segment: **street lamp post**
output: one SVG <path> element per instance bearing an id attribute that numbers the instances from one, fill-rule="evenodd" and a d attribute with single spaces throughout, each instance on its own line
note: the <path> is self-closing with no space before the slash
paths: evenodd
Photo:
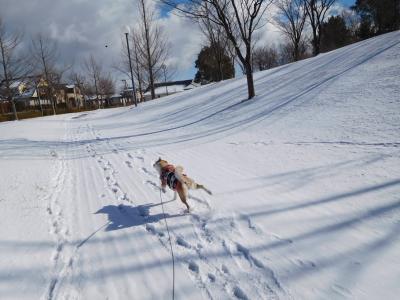
<path id="1" fill-rule="evenodd" d="M 135 107 L 137 107 L 137 102 L 135 88 L 133 75 L 131 59 L 130 52 L 130 50 L 128 38 L 128 32 L 125 33 L 127 46 L 128 52 L 129 63 L 131 76 L 132 86 L 132 90 L 133 98 L 135 103 Z"/>

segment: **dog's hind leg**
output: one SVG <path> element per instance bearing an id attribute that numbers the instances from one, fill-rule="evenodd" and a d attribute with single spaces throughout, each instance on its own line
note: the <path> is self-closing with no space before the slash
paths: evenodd
<path id="1" fill-rule="evenodd" d="M 187 202 L 188 196 L 188 190 L 186 185 L 184 184 L 182 184 L 181 189 L 180 187 L 177 191 L 181 200 L 186 206 L 189 211 L 190 209 L 190 208 Z"/>
<path id="2" fill-rule="evenodd" d="M 200 184 L 197 184 L 196 187 L 196 189 L 203 189 L 205 191 L 210 195 L 212 195 L 212 192 L 204 186 Z"/>

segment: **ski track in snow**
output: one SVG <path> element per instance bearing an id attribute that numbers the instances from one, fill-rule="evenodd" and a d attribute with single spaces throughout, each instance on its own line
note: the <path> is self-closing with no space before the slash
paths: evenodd
<path id="1" fill-rule="evenodd" d="M 0 198 L 0 204 L 11 211 L 11 217 L 7 215 L 0 246 L 5 245 L 7 255 L 15 250 L 23 252 L 23 256 L 1 261 L 5 267 L 0 274 L 10 295 L 29 298 L 31 289 L 43 299 L 110 299 L 144 297 L 165 298 L 170 289 L 170 241 L 175 255 L 177 275 L 176 289 L 181 298 L 232 299 L 303 299 L 358 298 L 365 296 L 390 298 L 398 294 L 397 276 L 398 228 L 399 148 L 398 121 L 399 32 L 369 40 L 293 64 L 255 74 L 258 96 L 252 101 L 240 102 L 246 93 L 244 78 L 218 83 L 142 105 L 136 109 L 121 108 L 17 122 L 4 122 L 4 137 L 0 141 L 2 166 L 16 168 L 2 177 L 12 197 Z M 201 191 L 190 191 L 190 212 L 186 213 L 180 199 L 171 200 L 172 192 L 161 193 L 159 176 L 151 164 L 160 156 L 184 166 L 215 192 L 213 197 Z M 46 187 L 39 193 L 44 215 L 44 226 L 48 224 L 50 240 L 46 234 L 29 239 L 29 230 L 19 236 L 14 234 L 38 221 L 23 218 L 9 202 L 18 196 L 12 192 L 24 182 L 37 182 Z M 44 185 L 47 176 L 34 177 L 38 170 L 23 175 L 25 160 L 46 159 L 51 179 Z M 32 261 L 30 251 L 49 253 L 42 261 Z M 170 229 L 171 241 L 166 231 L 162 207 Z M 27 195 L 23 195 L 24 202 L 29 202 Z"/>
<path id="2" fill-rule="evenodd" d="M 189 200 L 200 213 L 192 212 L 184 216 L 188 218 L 198 242 L 194 245 L 187 241 L 182 233 L 177 236 L 171 229 L 171 237 L 177 262 L 181 263 L 187 271 L 189 276 L 204 293 L 210 299 L 226 298 L 249 299 L 245 290 L 251 288 L 253 293 L 257 294 L 261 297 L 268 295 L 269 299 L 278 299 L 280 294 L 289 297 L 282 288 L 273 271 L 252 255 L 245 246 L 228 237 L 221 237 L 207 228 L 208 222 L 212 214 L 209 196 L 198 197 L 191 195 Z M 138 205 L 138 216 L 127 215 L 123 207 L 119 207 L 119 212 L 129 217 L 140 217 L 144 219 L 143 229 L 148 233 L 157 238 L 164 249 L 170 253 L 169 243 L 164 226 L 164 222 L 152 223 L 145 223 L 146 218 L 151 218 L 148 210 L 142 210 L 140 204 L 133 201 L 129 198 L 127 192 L 122 189 L 117 178 L 120 168 L 125 168 L 140 173 L 142 177 L 142 183 L 153 191 L 154 196 L 160 197 L 160 186 L 158 175 L 155 170 L 149 168 L 157 155 L 151 153 L 147 154 L 144 149 L 126 152 L 118 148 L 111 140 L 103 139 L 101 133 L 88 124 L 86 129 L 90 136 L 101 143 L 96 146 L 90 143 L 85 146 L 87 154 L 94 159 L 102 171 L 104 180 L 108 189 L 114 196 L 117 202 L 132 205 Z M 252 225 L 251 220 L 242 215 L 231 218 L 227 221 L 231 227 L 242 227 L 258 235 L 261 239 L 266 237 Z M 225 265 L 233 265 L 229 263 L 224 263 L 223 259 L 217 258 L 208 258 L 207 250 L 210 245 L 224 253 L 223 257 L 228 257 L 234 262 L 235 270 L 231 270 Z M 242 287 L 242 282 L 235 278 L 234 272 L 241 273 L 246 272 L 246 288 Z M 118 166 L 114 166 L 110 160 L 105 157 L 110 155 L 116 155 L 114 162 L 119 161 Z M 102 151 L 110 154 L 99 154 L 95 147 L 102 147 Z M 243 222 L 244 226 L 238 225 Z"/>

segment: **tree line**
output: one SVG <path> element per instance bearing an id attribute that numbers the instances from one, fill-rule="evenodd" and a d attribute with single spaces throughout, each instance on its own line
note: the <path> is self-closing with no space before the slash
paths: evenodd
<path id="1" fill-rule="evenodd" d="M 207 43 L 202 49 L 196 61 L 197 72 L 195 80 L 199 82 L 217 81 L 234 77 L 234 67 L 236 63 L 247 77 L 248 99 L 254 98 L 255 94 L 252 72 L 264 70 L 281 65 L 317 55 L 364 39 L 395 30 L 400 28 L 400 20 L 399 13 L 400 9 L 399 0 L 357 0 L 350 10 L 344 10 L 340 15 L 332 15 L 333 8 L 336 0 L 207 0 L 190 0 L 184 5 L 172 0 L 162 0 L 168 5 L 173 7 L 183 15 L 199 23 L 201 30 L 206 37 Z M 268 21 L 278 28 L 284 37 L 284 42 L 278 45 L 262 44 L 257 33 Z M 272 17 L 268 17 L 273 5 L 277 13 Z"/>
<path id="2" fill-rule="evenodd" d="M 246 77 L 248 100 L 256 96 L 253 78 L 253 71 L 268 69 L 283 64 L 296 61 L 358 41 L 391 31 L 400 29 L 399 0 L 357 0 L 351 8 L 339 15 L 332 15 L 332 8 L 337 0 L 188 0 L 183 2 L 179 0 L 159 0 L 171 10 L 197 23 L 206 41 L 197 58 L 195 64 L 198 70 L 194 80 L 203 83 L 228 79 L 235 76 L 235 66 L 238 66 Z M 80 68 L 76 69 L 72 63 L 61 65 L 57 42 L 41 34 L 32 37 L 28 48 L 23 40 L 24 33 L 9 30 L 0 16 L 0 96 L 10 102 L 16 119 L 18 118 L 13 91 L 16 82 L 29 78 L 38 87 L 41 81 L 46 83 L 41 88 L 44 97 L 50 101 L 52 112 L 57 114 L 57 85 L 66 80 L 78 87 L 84 96 L 94 98 L 100 108 L 103 98 L 115 93 L 115 80 L 111 74 L 93 54 L 80 62 Z M 143 94 L 147 87 L 153 100 L 155 96 L 155 83 L 172 77 L 175 70 L 168 62 L 170 45 L 159 24 L 157 8 L 152 0 L 137 0 L 138 15 L 133 26 L 126 32 L 128 44 L 122 41 L 120 60 L 113 68 L 126 75 L 136 86 L 136 91 L 131 86 L 132 96 L 138 92 L 140 100 L 144 99 Z M 262 44 L 259 30 L 270 22 L 284 35 L 284 42 L 278 45 Z M 271 10 L 278 12 L 271 18 Z"/>
<path id="3" fill-rule="evenodd" d="M 21 82 L 32 82 L 41 95 L 51 103 L 50 108 L 53 114 L 57 113 L 58 108 L 57 101 L 57 88 L 63 81 L 77 86 L 85 99 L 89 98 L 100 107 L 106 98 L 114 94 L 116 89 L 116 82 L 112 75 L 113 73 L 106 69 L 101 61 L 92 54 L 75 64 L 61 64 L 61 57 L 57 41 L 42 34 L 38 34 L 30 39 L 28 48 L 23 38 L 23 32 L 10 31 L 0 16 L 0 98 L 7 100 L 11 104 L 15 119 L 18 119 L 16 105 L 15 84 Z M 148 86 L 152 99 L 156 98 L 155 91 L 155 83 L 163 78 L 167 81 L 174 73 L 174 68 L 166 65 L 169 52 L 169 44 L 157 19 L 155 6 L 151 0 L 137 0 L 137 9 L 139 16 L 135 20 L 135 25 L 128 29 L 129 41 L 128 45 L 121 39 L 122 47 L 119 62 L 110 67 L 115 71 L 119 71 L 131 80 L 130 66 L 132 66 L 133 79 L 136 84 L 136 90 L 129 86 L 129 80 L 125 81 L 125 90 L 132 90 L 124 93 L 125 97 L 132 99 L 139 92 L 139 101 L 144 99 L 143 95 Z M 132 56 L 128 59 L 128 46 Z M 43 108 L 41 104 L 40 107 L 43 116 Z"/>
<path id="4" fill-rule="evenodd" d="M 95 96 L 99 103 L 102 98 L 110 96 L 115 92 L 115 82 L 110 72 L 104 71 L 100 63 L 91 55 L 81 62 L 82 68 L 78 72 L 74 69 L 73 64 L 60 64 L 61 60 L 58 43 L 44 34 L 40 33 L 31 38 L 28 47 L 23 39 L 24 33 L 20 31 L 10 31 L 0 16 L 0 98 L 8 101 L 11 105 L 15 120 L 18 120 L 16 101 L 17 86 L 21 84 L 30 84 L 36 91 L 40 109 L 43 116 L 45 108 L 42 106 L 40 97 L 48 101 L 53 114 L 56 114 L 59 107 L 57 104 L 57 96 L 63 81 L 78 87 L 84 97 Z"/>

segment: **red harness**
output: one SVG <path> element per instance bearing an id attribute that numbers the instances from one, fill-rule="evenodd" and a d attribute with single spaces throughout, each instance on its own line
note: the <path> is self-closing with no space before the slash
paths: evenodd
<path id="1" fill-rule="evenodd" d="M 177 178 L 176 177 L 174 171 L 175 173 L 175 167 L 172 165 L 168 165 L 163 168 L 161 173 L 160 178 L 161 181 L 163 186 L 168 185 L 171 189 L 175 191 L 178 187 L 179 184 L 181 184 Z"/>

